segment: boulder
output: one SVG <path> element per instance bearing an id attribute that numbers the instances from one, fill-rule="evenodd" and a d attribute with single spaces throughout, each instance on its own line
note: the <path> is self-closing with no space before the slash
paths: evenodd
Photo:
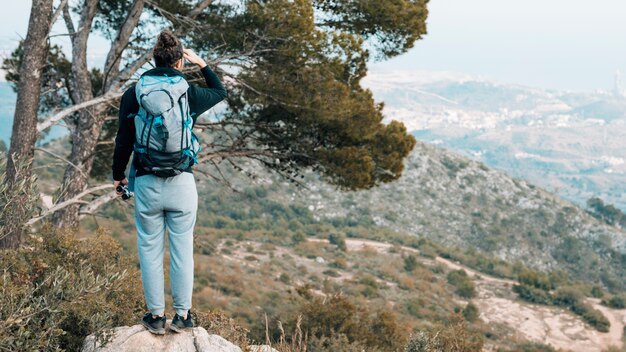
<path id="1" fill-rule="evenodd" d="M 241 348 L 235 345 L 218 335 L 210 334 L 202 327 L 196 327 L 186 332 L 178 333 L 166 329 L 166 335 L 156 335 L 149 332 L 141 325 L 118 327 L 105 331 L 98 337 L 94 334 L 88 336 L 83 343 L 82 352 L 152 352 L 156 351 L 171 352 L 242 352 Z M 266 349 L 263 347 L 270 347 L 259 345 L 257 351 L 271 351 L 271 349 Z"/>

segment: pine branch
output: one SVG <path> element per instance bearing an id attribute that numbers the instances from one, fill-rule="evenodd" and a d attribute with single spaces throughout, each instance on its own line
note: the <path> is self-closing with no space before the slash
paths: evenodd
<path id="1" fill-rule="evenodd" d="M 124 92 L 118 92 L 114 93 L 109 93 L 105 95 L 77 104 L 65 109 L 60 111 L 43 121 L 37 124 L 37 131 L 41 132 L 50 127 L 55 123 L 59 121 L 69 115 L 82 109 L 118 98 L 122 96 Z"/>

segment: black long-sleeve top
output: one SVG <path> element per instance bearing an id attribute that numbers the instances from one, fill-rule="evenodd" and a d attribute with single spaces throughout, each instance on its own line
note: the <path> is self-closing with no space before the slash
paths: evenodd
<path id="1" fill-rule="evenodd" d="M 139 106 L 135 93 L 135 84 L 126 90 L 122 97 L 119 112 L 119 126 L 115 141 L 115 147 L 113 159 L 112 171 L 114 180 L 123 180 L 125 177 L 125 170 L 133 150 L 133 146 L 135 142 L 135 126 L 133 116 L 139 112 Z M 220 102 L 226 97 L 227 93 L 223 85 L 215 73 L 207 66 L 200 70 L 206 80 L 207 88 L 190 83 L 187 92 L 189 108 L 193 121 L 194 126 L 197 117 L 211 108 Z M 167 67 L 158 67 L 145 72 L 144 75 L 159 76 L 184 76 L 181 72 L 173 68 Z M 134 165 L 137 177 L 150 173 L 141 167 L 137 158 L 134 158 Z M 185 172 L 191 172 L 191 165 Z"/>

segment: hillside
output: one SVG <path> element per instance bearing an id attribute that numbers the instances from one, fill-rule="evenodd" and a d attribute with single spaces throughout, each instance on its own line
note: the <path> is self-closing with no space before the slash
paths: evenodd
<path id="1" fill-rule="evenodd" d="M 597 299 L 585 298 L 585 303 L 609 322 L 606 332 L 600 332 L 567 309 L 551 304 L 531 304 L 519 299 L 511 288 L 531 266 L 548 274 L 556 289 L 574 289 L 582 295 L 612 297 L 607 291 L 593 286 L 600 284 L 617 294 L 624 289 L 624 234 L 617 229 L 600 223 L 572 204 L 525 182 L 513 179 L 480 163 L 436 147 L 418 143 L 406 164 L 406 169 L 399 181 L 367 191 L 340 193 L 309 172 L 302 181 L 307 188 L 297 187 L 248 163 L 243 169 L 257 176 L 252 179 L 224 166 L 222 170 L 234 190 L 201 175 L 206 165 L 196 172 L 200 199 L 195 245 L 196 281 L 194 305 L 199 310 L 220 309 L 249 329 L 251 340 L 263 342 L 264 336 L 263 314 L 268 313 L 273 338 L 277 339 L 278 320 L 292 332 L 298 311 L 309 311 L 320 304 L 314 297 L 341 294 L 359 307 L 368 307 L 371 315 L 393 313 L 403 337 L 413 330 L 441 329 L 442 324 L 451 324 L 450 314 L 456 311 L 467 316 L 471 336 L 480 336 L 488 349 L 514 350 L 527 346 L 550 351 L 548 347 L 536 344 L 546 342 L 556 347 L 578 351 L 599 351 L 621 343 L 624 312 L 600 305 Z M 98 226 L 107 227 L 132 257 L 136 254 L 131 204 L 116 200 L 98 216 L 84 219 L 82 233 L 89 237 Z M 42 186 L 50 190 L 61 173 L 58 166 L 42 168 L 38 165 Z M 468 274 L 461 286 L 450 278 L 460 269 Z M 65 150 L 60 143 L 51 146 L 58 154 Z M 42 158 L 39 164 L 53 161 Z"/>
<path id="2" fill-rule="evenodd" d="M 599 332 L 566 309 L 545 305 L 532 304 L 519 300 L 511 288 L 519 282 L 486 275 L 457 262 L 433 255 L 425 245 L 421 251 L 414 247 L 396 244 L 404 238 L 398 235 L 391 243 L 355 238 L 349 238 L 329 241 L 321 236 L 302 239 L 252 232 L 246 233 L 205 229 L 199 232 L 196 242 L 198 249 L 194 259 L 196 266 L 196 285 L 194 299 L 196 309 L 219 309 L 234 317 L 248 328 L 257 339 L 263 335 L 263 314 L 269 314 L 272 329 L 279 320 L 290 330 L 293 326 L 293 316 L 308 294 L 329 298 L 338 292 L 374 312 L 385 311 L 393 315 L 403 331 L 435 329 L 438 323 L 448 321 L 453 311 L 460 311 L 470 324 L 471 335 L 483 337 L 485 350 L 502 351 L 555 351 L 551 348 L 566 351 L 584 352 L 605 351 L 609 346 L 620 347 L 626 322 L 626 309 L 612 309 L 600 305 L 598 300 L 587 299 L 588 303 L 605 316 L 611 324 L 608 332 Z M 451 275 L 460 271 L 467 272 L 469 292 L 462 291 L 460 286 L 450 280 Z M 416 258 L 412 266 L 407 265 L 407 258 Z"/>
<path id="3" fill-rule="evenodd" d="M 413 330 L 438 329 L 439 324 L 449 324 L 452 312 L 469 312 L 471 336 L 480 336 L 487 347 L 493 349 L 547 342 L 556 347 L 578 351 L 600 351 L 612 345 L 619 346 L 623 331 L 624 312 L 600 305 L 598 299 L 585 298 L 586 305 L 607 320 L 606 332 L 598 331 L 578 315 L 548 302 L 538 305 L 521 301 L 511 288 L 530 267 L 544 273 L 556 292 L 565 289 L 574 290 L 583 296 L 610 297 L 625 290 L 625 235 L 619 229 L 601 223 L 576 206 L 524 181 L 517 180 L 458 154 L 419 142 L 407 161 L 403 176 L 398 181 L 365 191 L 341 192 L 319 180 L 312 172 L 303 177 L 303 189 L 262 170 L 252 163 L 244 163 L 244 173 L 222 165 L 222 170 L 232 189 L 201 174 L 211 169 L 205 164 L 196 172 L 200 197 L 195 244 L 196 281 L 194 304 L 199 309 L 220 309 L 250 330 L 251 340 L 262 342 L 265 336 L 263 314 L 267 313 L 274 332 L 279 320 L 292 331 L 298 311 L 307 311 L 320 304 L 309 297 L 340 293 L 359 307 L 368 307 L 372 315 L 391 312 L 402 328 L 399 333 L 405 337 Z M 100 226 L 107 227 L 131 256 L 136 255 L 131 203 L 116 201 L 105 208 L 101 216 L 85 218 L 82 233 L 88 237 Z M 42 189 L 51 190 L 62 173 L 59 166 L 40 167 L 55 160 L 39 158 L 37 167 Z M 464 270 L 472 281 L 465 280 L 461 290 L 450 278 L 458 268 Z M 60 155 L 67 149 L 60 142 L 48 146 Z M 374 240 L 364 250 L 358 246 L 365 239 Z M 414 264 L 407 263 L 409 255 L 417 256 Z M 330 237 L 335 244 L 325 243 Z"/>
<path id="4" fill-rule="evenodd" d="M 576 206 L 522 180 L 513 179 L 502 172 L 487 168 L 483 164 L 444 150 L 419 142 L 407 162 L 403 176 L 396 182 L 365 191 L 342 193 L 309 175 L 304 183 L 309 190 L 294 187 L 285 182 L 270 186 L 266 197 L 282 204 L 302 207 L 310 211 L 313 217 L 325 221 L 379 227 L 407 233 L 448 246 L 474 250 L 494 256 L 512 264 L 518 261 L 528 266 L 546 271 L 563 270 L 573 278 L 602 284 L 613 289 L 622 290 L 626 289 L 626 234 L 614 227 L 601 223 Z M 235 178 L 232 183 L 243 188 L 248 181 Z M 256 185 L 274 183 L 271 178 L 261 178 Z M 251 204 L 240 204 L 243 212 L 252 208 Z"/>

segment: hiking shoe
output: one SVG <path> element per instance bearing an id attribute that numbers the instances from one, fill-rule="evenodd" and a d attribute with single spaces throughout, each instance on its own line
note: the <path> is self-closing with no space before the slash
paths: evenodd
<path id="1" fill-rule="evenodd" d="M 188 309 L 187 315 L 187 319 L 182 319 L 182 317 L 177 314 L 176 313 L 169 326 L 171 328 L 170 329 L 176 332 L 182 332 L 185 330 L 190 329 L 194 327 L 194 323 L 192 315 Z"/>
<path id="2" fill-rule="evenodd" d="M 165 334 L 166 315 L 164 315 L 161 317 L 153 318 L 152 312 L 148 312 L 143 316 L 142 321 L 142 325 L 148 329 L 148 331 L 154 334 L 163 335 Z"/>

